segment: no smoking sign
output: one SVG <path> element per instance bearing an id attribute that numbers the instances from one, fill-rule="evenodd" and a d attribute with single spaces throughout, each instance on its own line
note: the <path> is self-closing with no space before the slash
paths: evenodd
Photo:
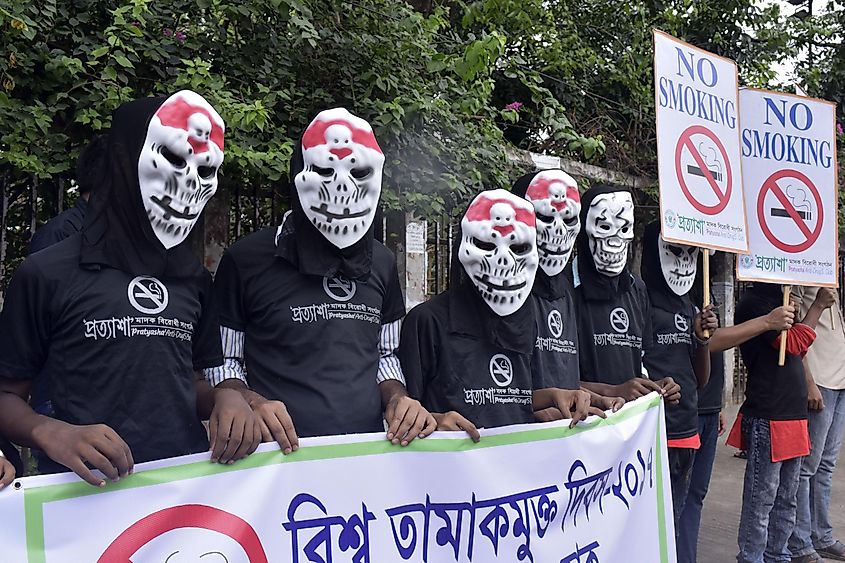
<path id="1" fill-rule="evenodd" d="M 824 223 L 824 214 L 821 196 L 816 186 L 806 175 L 796 170 L 784 169 L 776 172 L 766 179 L 759 193 L 757 203 L 757 217 L 762 231 L 767 240 L 778 249 L 785 252 L 794 253 L 805 251 L 818 241 Z"/>
<path id="2" fill-rule="evenodd" d="M 675 169 L 680 187 L 688 202 L 698 211 L 707 215 L 716 215 L 723 211 L 730 201 L 733 185 L 733 177 L 727 152 L 723 144 L 715 134 L 704 126 L 694 125 L 686 129 L 679 138 L 675 152 Z"/>

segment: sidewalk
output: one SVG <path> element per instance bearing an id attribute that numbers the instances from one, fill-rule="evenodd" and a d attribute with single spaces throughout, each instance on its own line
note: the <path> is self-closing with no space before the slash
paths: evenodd
<path id="1" fill-rule="evenodd" d="M 721 436 L 709 492 L 704 504 L 699 541 L 699 563 L 734 563 L 737 551 L 737 532 L 741 507 L 742 488 L 746 461 L 732 457 L 736 450 L 725 445 L 726 436 Z M 830 516 L 837 536 L 841 541 L 845 541 L 845 456 L 842 456 L 833 479 L 833 496 L 830 509 Z M 733 423 L 737 407 L 728 407 L 726 411 L 729 430 Z"/>

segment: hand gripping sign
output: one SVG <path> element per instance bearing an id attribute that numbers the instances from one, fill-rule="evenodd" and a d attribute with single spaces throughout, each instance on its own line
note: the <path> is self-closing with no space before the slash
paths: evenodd
<path id="1" fill-rule="evenodd" d="M 745 198 L 748 209 L 750 254 L 740 257 L 737 263 L 738 279 L 791 284 L 837 286 L 838 245 L 837 206 L 838 194 L 835 155 L 835 105 L 829 102 L 786 94 L 744 88 L 740 93 L 741 130 Z"/>
<path id="2" fill-rule="evenodd" d="M 737 72 L 735 63 L 702 50 L 655 30 L 654 35 L 655 56 L 654 61 L 657 123 L 658 163 L 662 237 L 667 241 L 744 253 L 747 249 L 745 212 L 742 194 L 737 91 Z"/>

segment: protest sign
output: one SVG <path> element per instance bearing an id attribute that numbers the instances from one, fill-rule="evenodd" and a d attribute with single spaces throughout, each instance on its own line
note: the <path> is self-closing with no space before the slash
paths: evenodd
<path id="1" fill-rule="evenodd" d="M 483 431 L 481 443 L 475 445 L 461 433 L 438 433 L 403 448 L 391 445 L 381 434 L 305 439 L 298 451 L 285 457 L 269 443 L 244 460 L 230 466 L 209 463 L 207 454 L 145 464 L 129 477 L 99 490 L 69 475 L 25 478 L 18 487 L 0 493 L 0 559 L 5 563 L 49 563 L 74 561 L 151 563 L 217 560 L 230 563 L 386 561 L 461 562 L 525 561 L 564 563 L 591 563 L 639 560 L 654 563 L 675 563 L 675 548 L 662 399 L 652 393 L 602 420 L 594 417 L 571 430 L 565 422 L 516 426 Z"/>
<path id="2" fill-rule="evenodd" d="M 746 223 L 742 192 L 737 93 L 737 70 L 735 62 L 697 48 L 659 31 L 654 30 L 654 62 L 659 186 L 662 236 L 667 241 L 744 253 L 747 249 Z"/>
<path id="3" fill-rule="evenodd" d="M 835 104 L 821 100 L 755 89 L 743 89 L 740 93 L 740 104 L 744 190 L 749 221 L 749 254 L 740 256 L 737 262 L 738 279 L 804 285 L 837 286 L 838 226 L 838 193 L 836 169 L 835 128 Z"/>

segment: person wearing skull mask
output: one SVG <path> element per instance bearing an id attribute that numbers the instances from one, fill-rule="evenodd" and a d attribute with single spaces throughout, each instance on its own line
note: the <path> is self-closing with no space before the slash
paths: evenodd
<path id="1" fill-rule="evenodd" d="M 382 431 L 384 417 L 389 423 L 387 439 L 402 446 L 435 430 L 434 420 L 420 404 L 407 395 L 400 365 L 394 354 L 405 312 L 395 259 L 388 249 L 373 238 L 373 223 L 380 198 L 384 157 L 369 123 L 340 107 L 320 112 L 308 126 L 294 152 L 290 172 L 291 208 L 280 227 L 265 228 L 235 243 L 223 254 L 215 279 L 215 294 L 219 305 L 225 365 L 205 371 L 211 384 L 240 390 L 260 417 L 263 441 L 277 441 L 285 454 L 298 448 L 298 437 Z"/>
<path id="2" fill-rule="evenodd" d="M 534 310 L 538 333 L 532 361 L 532 369 L 535 388 L 581 389 L 577 350 L 577 327 L 571 285 L 563 272 L 574 246 L 580 227 L 579 216 L 581 201 L 576 181 L 562 170 L 552 169 L 524 175 L 515 182 L 512 192 L 533 204 L 537 220 L 537 242 L 539 266 L 531 292 L 531 303 Z M 593 408 L 618 411 L 625 399 L 607 397 L 591 392 Z M 536 412 L 538 420 L 544 421 L 558 419 L 561 415 L 555 408 Z"/>
<path id="3" fill-rule="evenodd" d="M 90 472 L 93 466 L 113 481 L 130 473 L 134 463 L 205 451 L 210 441 L 201 420 L 209 415 L 213 461 L 230 462 L 258 447 L 258 428 L 254 414 L 238 392 L 213 390 L 201 376 L 201 369 L 222 364 L 218 319 L 212 302 L 211 277 L 193 255 L 187 238 L 207 200 L 216 192 L 218 170 L 223 160 L 224 123 L 212 106 L 198 94 L 185 90 L 168 97 L 145 98 L 123 104 L 114 112 L 99 184 L 94 191 L 82 231 L 27 258 L 12 278 L 0 320 L 0 431 L 18 444 L 40 448 L 47 456 L 40 461 L 41 472 L 58 472 L 68 468 L 93 485 L 104 486 L 106 481 Z M 50 395 L 56 418 L 37 415 L 26 402 L 32 379 L 40 372 L 51 373 Z"/>
<path id="4" fill-rule="evenodd" d="M 709 336 L 705 337 L 706 331 L 713 331 L 719 326 L 711 304 L 700 313 L 687 294 L 694 284 L 699 248 L 668 243 L 661 238 L 659 223 L 653 222 L 646 226 L 643 242 L 642 273 L 651 303 L 653 346 L 645 356 L 644 362 L 650 376 L 655 382 L 670 376 L 681 385 L 681 399 L 679 404 L 666 406 L 666 425 L 669 453 L 669 464 L 676 532 L 680 531 L 677 523 L 686 500 L 694 456 L 701 444 L 698 428 L 698 390 L 708 383 L 710 372 Z"/>
<path id="5" fill-rule="evenodd" d="M 460 236 L 453 255 L 449 289 L 410 311 L 403 328 L 398 352 L 411 396 L 418 397 L 435 416 L 438 430 L 466 431 L 476 442 L 479 438 L 477 428 L 534 422 L 534 411 L 554 407 L 575 423 L 588 415 L 589 394 L 577 390 L 533 389 L 531 364 L 533 349 L 537 334 L 532 305 L 528 302 L 539 261 L 536 244 L 535 210 L 530 203 L 502 189 L 483 191 L 475 197 L 462 218 Z"/>
<path id="6" fill-rule="evenodd" d="M 579 363 L 581 379 L 590 390 L 608 397 L 619 396 L 630 401 L 656 390 L 672 404 L 680 400 L 680 388 L 670 376 L 657 382 L 648 379 L 641 360 L 652 344 L 651 307 L 646 288 L 642 281 L 629 272 L 627 265 L 628 248 L 634 236 L 634 205 L 630 192 L 620 187 L 603 185 L 590 188 L 583 195 L 580 215 L 581 229 L 576 240 L 578 253 L 567 273 L 574 287 L 574 297 L 579 339 Z"/>

